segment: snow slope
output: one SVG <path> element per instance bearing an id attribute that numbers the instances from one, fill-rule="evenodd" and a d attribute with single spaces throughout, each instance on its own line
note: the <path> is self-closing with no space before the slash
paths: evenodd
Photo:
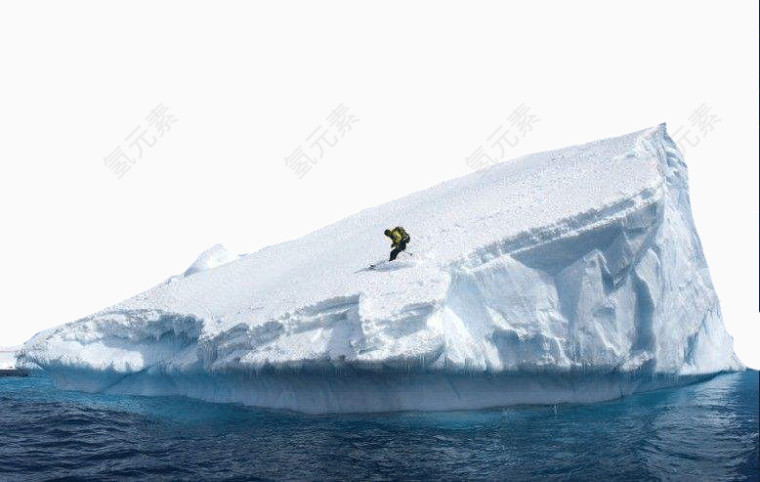
<path id="1" fill-rule="evenodd" d="M 690 210 L 686 165 L 663 125 L 624 136 L 518 158 L 359 213 L 296 240 L 278 244 L 238 258 L 215 246 L 180 276 L 89 317 L 42 333 L 25 344 L 25 358 L 42 366 L 62 387 L 98 391 L 146 394 L 181 394 L 206 399 L 315 412 L 461 409 L 524 403 L 549 403 L 604 400 L 632 392 L 687 382 L 721 371 L 742 369 L 725 329 Z M 376 270 L 362 269 L 387 255 L 389 248 L 383 229 L 402 224 L 411 235 L 410 255 Z"/>

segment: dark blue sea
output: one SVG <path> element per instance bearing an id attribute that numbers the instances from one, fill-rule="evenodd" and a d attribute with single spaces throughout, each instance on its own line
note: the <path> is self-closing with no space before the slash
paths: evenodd
<path id="1" fill-rule="evenodd" d="M 523 407 L 477 412 L 433 413 L 404 413 L 373 415 L 315 416 L 252 409 L 240 406 L 205 403 L 187 399 L 97 395 L 57 390 L 46 377 L 0 378 L 0 480 L 41 480 L 62 478 L 100 480 L 132 478 L 156 480 L 287 479 L 377 479 L 608 480 L 759 480 L 758 371 L 722 375 L 699 384 L 641 394 L 602 404 Z"/>

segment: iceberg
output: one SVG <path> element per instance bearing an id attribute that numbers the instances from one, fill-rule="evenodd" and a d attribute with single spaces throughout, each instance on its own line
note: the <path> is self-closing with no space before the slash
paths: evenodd
<path id="1" fill-rule="evenodd" d="M 8 371 L 16 369 L 16 350 L 12 348 L 0 348 L 0 370 L 6 370 Z"/>
<path id="2" fill-rule="evenodd" d="M 547 404 L 603 401 L 641 391 L 694 382 L 724 371 L 742 370 L 722 321 L 720 307 L 691 214 L 686 164 L 663 124 L 631 134 L 514 159 L 361 212 L 297 239 L 238 256 L 218 245 L 203 254 L 186 273 L 95 314 L 36 335 L 21 349 L 21 358 L 44 369 L 61 388 L 100 392 L 148 395 L 182 395 L 207 400 L 316 413 L 475 409 L 521 404 Z M 366 267 L 386 257 L 389 247 L 382 230 L 403 225 L 412 237 L 407 254 L 375 271 Z"/>
<path id="3" fill-rule="evenodd" d="M 0 377 L 9 376 L 28 376 L 29 370 L 35 368 L 27 363 L 21 362 L 20 364 L 17 358 L 21 347 L 0 347 Z"/>

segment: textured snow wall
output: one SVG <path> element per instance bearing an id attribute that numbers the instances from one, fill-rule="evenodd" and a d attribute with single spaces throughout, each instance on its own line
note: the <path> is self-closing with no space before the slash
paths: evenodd
<path id="1" fill-rule="evenodd" d="M 206 261 L 220 253 L 216 247 L 200 257 L 192 276 L 179 277 L 85 319 L 39 334 L 24 346 L 25 358 L 40 365 L 64 388 L 151 395 L 181 394 L 204 399 L 314 412 L 468 409 L 523 403 L 590 402 L 697 380 L 719 372 L 744 368 L 734 354 L 691 215 L 686 165 L 663 125 L 628 135 L 516 159 L 365 211 L 299 239 L 236 258 L 223 251 L 224 265 Z M 412 236 L 412 255 L 377 270 L 363 268 L 386 256 L 388 249 L 382 230 L 402 224 Z"/>

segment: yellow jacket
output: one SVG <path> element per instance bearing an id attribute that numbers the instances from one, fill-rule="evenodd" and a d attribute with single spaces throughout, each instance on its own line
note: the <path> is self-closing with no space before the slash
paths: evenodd
<path id="1" fill-rule="evenodd" d="M 396 247 L 403 242 L 409 242 L 410 237 L 402 227 L 398 226 L 391 230 L 389 234 L 387 229 L 385 234 L 390 237 L 392 241 L 392 247 Z"/>

